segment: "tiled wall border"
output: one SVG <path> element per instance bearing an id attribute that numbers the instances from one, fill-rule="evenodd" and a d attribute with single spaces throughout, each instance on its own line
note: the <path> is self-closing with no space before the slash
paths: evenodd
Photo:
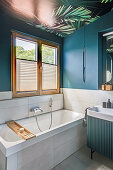
<path id="1" fill-rule="evenodd" d="M 61 109 L 63 109 L 63 94 L 53 94 L 55 95 L 50 95 L 36 96 L 20 98 L 12 98 L 14 99 L 8 98 L 8 100 L 5 100 L 5 96 L 3 101 L 2 99 L 0 102 L 0 124 L 5 123 L 6 121 L 22 119 L 28 117 L 33 116 L 33 114 L 34 113 L 30 112 L 31 108 L 38 106 L 42 108 L 43 112 L 41 114 L 47 113 L 50 112 L 49 101 L 49 100 L 52 96 L 53 102 L 52 111 L 53 109 L 53 111 Z"/>
<path id="2" fill-rule="evenodd" d="M 3 100 L 13 99 L 12 98 L 12 91 L 6 91 L 4 92 L 0 92 L 0 101 Z"/>
<path id="3" fill-rule="evenodd" d="M 89 107 L 97 106 L 98 105 L 102 105 L 102 102 L 107 101 L 109 99 L 110 99 L 112 103 L 113 101 L 113 91 L 109 91 L 95 90 L 76 89 L 67 88 L 63 88 L 64 100 L 64 107 L 65 109 L 81 113 L 85 113 L 85 109 Z"/>

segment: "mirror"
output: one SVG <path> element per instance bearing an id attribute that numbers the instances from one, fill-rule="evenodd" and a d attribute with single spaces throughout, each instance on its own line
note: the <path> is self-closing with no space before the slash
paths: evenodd
<path id="1" fill-rule="evenodd" d="M 104 91 L 105 90 L 109 90 L 107 89 L 112 90 L 113 88 L 113 84 L 112 86 L 113 82 L 113 63 L 112 65 L 113 61 L 113 32 L 109 33 L 111 32 L 108 33 L 103 35 L 103 83 L 105 87 Z M 108 89 L 106 88 L 108 85 L 109 87 Z"/>

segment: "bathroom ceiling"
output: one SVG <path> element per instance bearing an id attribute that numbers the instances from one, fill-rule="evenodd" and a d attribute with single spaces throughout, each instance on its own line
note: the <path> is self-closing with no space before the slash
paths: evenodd
<path id="1" fill-rule="evenodd" d="M 100 17 L 101 16 L 112 10 L 113 6 L 113 0 L 85 0 L 1 0 L 1 7 L 7 12 L 15 17 L 16 17 L 35 27 L 45 30 L 48 32 L 54 33 L 59 36 L 64 37 L 72 33 L 77 30 L 81 27 L 94 21 Z"/>

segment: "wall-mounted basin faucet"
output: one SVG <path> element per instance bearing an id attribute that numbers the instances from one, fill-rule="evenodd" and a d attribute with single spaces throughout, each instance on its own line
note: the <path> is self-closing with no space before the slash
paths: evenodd
<path id="1" fill-rule="evenodd" d="M 87 125 L 87 110 L 91 107 L 89 107 L 85 109 L 85 116 L 83 120 L 83 126 L 86 127 Z"/>

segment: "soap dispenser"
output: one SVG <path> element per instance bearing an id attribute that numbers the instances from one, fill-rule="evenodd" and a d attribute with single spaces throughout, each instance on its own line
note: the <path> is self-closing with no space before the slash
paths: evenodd
<path id="1" fill-rule="evenodd" d="M 111 104 L 110 99 L 108 99 L 107 106 L 107 108 L 111 108 Z"/>

